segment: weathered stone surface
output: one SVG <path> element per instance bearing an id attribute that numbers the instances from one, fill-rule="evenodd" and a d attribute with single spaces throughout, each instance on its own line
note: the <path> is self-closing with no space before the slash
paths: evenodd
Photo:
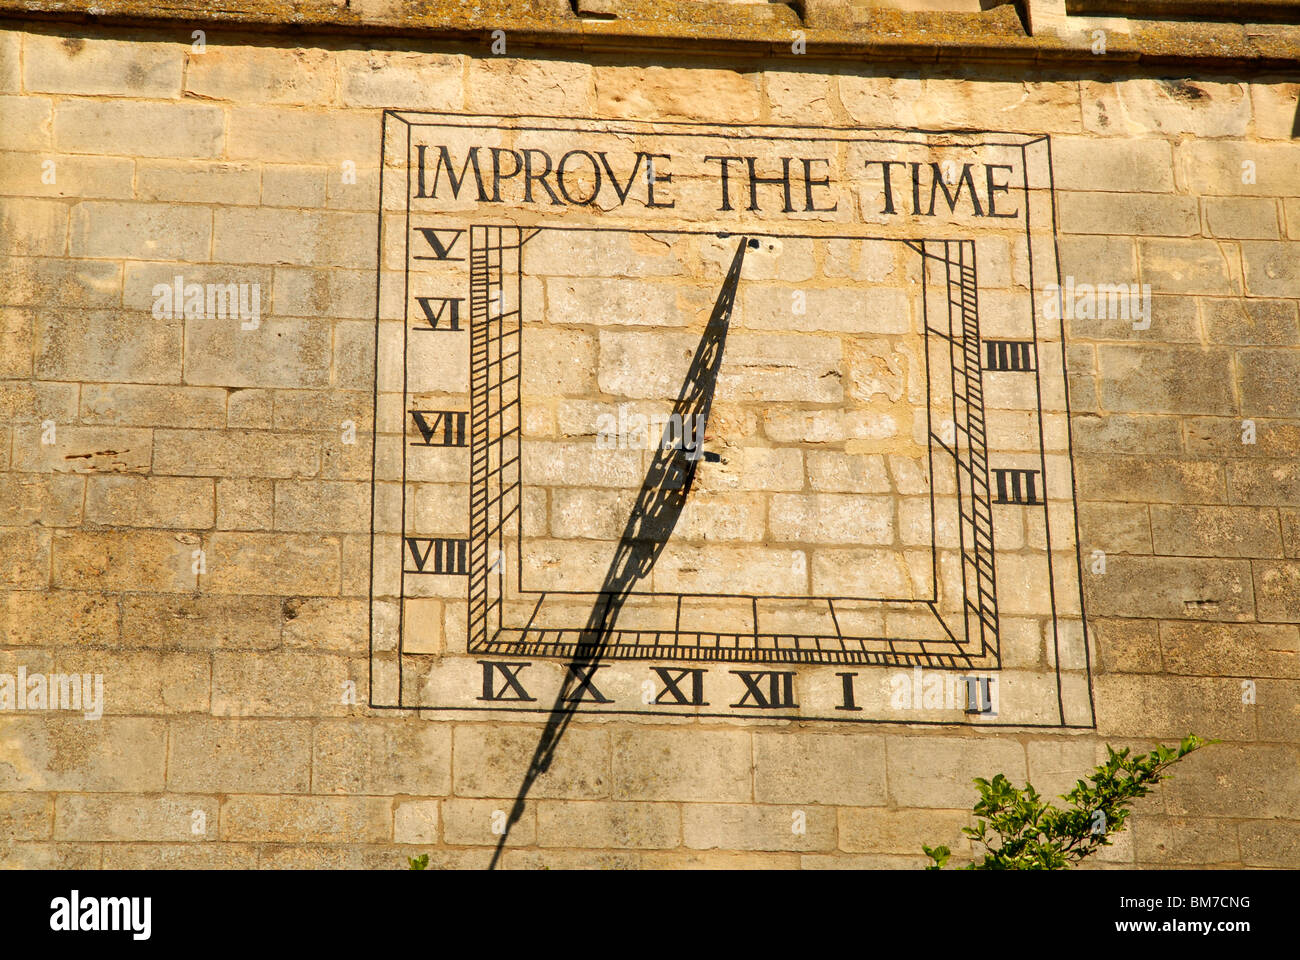
<path id="1" fill-rule="evenodd" d="M 40 378 L 55 380 L 111 380 L 117 383 L 178 383 L 181 377 L 182 347 L 182 323 L 167 317 L 155 319 L 152 315 L 101 310 L 62 310 L 38 314 L 34 333 L 35 371 Z"/>
<path id="2" fill-rule="evenodd" d="M 0 827 L 9 840 L 37 840 L 48 839 L 50 835 L 52 800 L 50 796 L 38 793 L 8 793 L 0 798 Z"/>
<path id="3" fill-rule="evenodd" d="M 467 797 L 512 797 L 518 791 L 521 774 L 536 745 L 540 731 L 528 728 L 493 727 L 468 724 L 455 730 L 453 774 L 455 795 Z M 533 797 L 597 798 L 610 796 L 609 735 L 603 729 L 574 731 L 574 736 L 567 736 L 549 771 L 540 778 L 530 793 Z"/>
<path id="4" fill-rule="evenodd" d="M 342 101 L 349 106 L 368 107 L 390 107 L 398 102 L 408 109 L 457 110 L 463 106 L 463 83 L 464 57 L 373 50 L 369 51 L 345 51 L 339 58 Z"/>
<path id="5" fill-rule="evenodd" d="M 1240 684 L 1215 679 L 1108 675 L 1098 677 L 1096 684 L 1098 695 L 1098 731 L 1104 737 L 1155 737 L 1165 739 L 1179 739 L 1194 731 L 1202 736 L 1238 740 L 1250 740 L 1254 732 L 1253 707 L 1242 703 Z"/>
<path id="6" fill-rule="evenodd" d="M 249 870 L 264 865 L 258 858 L 258 848 L 251 844 L 216 843 L 206 844 L 182 843 L 114 843 L 101 845 L 103 852 L 103 868 L 123 870 L 172 869 Z"/>
<path id="7" fill-rule="evenodd" d="M 681 843 L 681 825 L 678 807 L 673 804 L 639 803 L 542 801 L 538 805 L 537 822 L 538 844 L 543 847 L 591 847 L 600 849 L 639 848 L 658 849 L 676 847 Z"/>
<path id="8" fill-rule="evenodd" d="M 54 538 L 51 584 L 61 589 L 124 591 L 137 590 L 165 593 L 187 592 L 194 589 L 196 581 L 194 552 L 201 549 L 196 534 L 153 531 L 74 531 L 60 534 Z"/>
<path id="9" fill-rule="evenodd" d="M 1269 820 L 1256 820 L 1242 823 L 1238 826 L 1238 840 L 1241 863 L 1251 866 L 1285 867 L 1296 862 L 1300 855 L 1300 828 L 1293 821 Z"/>
<path id="10" fill-rule="evenodd" d="M 1052 143 L 1057 185 L 1066 190 L 1113 190 L 1119 192 L 1168 193 L 1174 190 L 1172 153 L 1169 142 L 1158 140 L 1101 140 L 1091 137 L 1054 137 Z"/>
<path id="11" fill-rule="evenodd" d="M 156 452 L 153 468 L 160 473 L 183 476 L 260 477 L 284 478 L 315 475 L 320 465 L 319 445 L 315 438 L 247 431 L 157 430 L 155 434 Z"/>
<path id="12" fill-rule="evenodd" d="M 1255 592 L 1250 570 L 1250 561 L 1116 556 L 1109 559 L 1105 575 L 1084 579 L 1089 608 L 1095 616 L 1158 617 L 1237 621 L 1253 619 Z"/>
<path id="13" fill-rule="evenodd" d="M 1234 864 L 1240 861 L 1237 832 L 1233 824 L 1214 819 L 1184 818 L 1159 819 L 1151 817 L 1143 819 L 1133 831 L 1137 863 L 1144 863 L 1209 865 L 1214 864 Z"/>
<path id="14" fill-rule="evenodd" d="M 406 801 L 398 804 L 393 812 L 393 836 L 396 843 L 436 843 L 438 839 L 438 801 Z"/>
<path id="15" fill-rule="evenodd" d="M 1026 774 L 1025 751 L 1020 743 L 986 737 L 970 738 L 902 736 L 887 738 L 885 743 L 889 781 L 889 799 L 893 805 L 901 807 L 963 809 L 972 805 L 978 796 L 971 779 L 994 772 L 1004 773 L 1014 782 L 1024 781 Z"/>
<path id="16" fill-rule="evenodd" d="M 1131 196 L 1094 192 L 1060 193 L 1061 228 L 1069 233 L 1111 235 L 1122 234 L 1141 236 L 1193 236 L 1199 233 L 1200 223 L 1198 206 L 1194 197 L 1150 195 Z"/>
<path id="17" fill-rule="evenodd" d="M 336 82 L 335 59 L 325 51 L 309 50 L 286 50 L 269 47 L 223 46 L 207 50 L 200 56 L 190 57 L 185 82 L 186 94 L 206 100 L 227 100 L 239 102 L 305 104 L 332 99 Z"/>
<path id="18" fill-rule="evenodd" d="M 752 796 L 751 754 L 750 735 L 743 732 L 715 732 L 680 730 L 627 730 L 613 735 L 613 794 L 617 799 L 702 801 L 711 800 L 744 801 Z"/>
<path id="19" fill-rule="evenodd" d="M 60 796 L 54 808 L 54 836 L 59 840 L 103 841 L 202 842 L 217 839 L 218 804 L 215 798 L 181 794 L 166 794 L 143 802 L 137 797 L 118 793 Z"/>
<path id="20" fill-rule="evenodd" d="M 828 809 L 815 807 L 804 808 L 781 806 L 736 806 L 705 804 L 687 804 L 682 807 L 684 844 L 691 848 L 737 850 L 810 851 L 834 849 L 836 840 L 836 824 Z"/>
<path id="21" fill-rule="evenodd" d="M 1245 504 L 1272 505 L 1288 505 L 1296 503 L 1300 490 L 1300 465 L 1292 459 L 1263 459 L 1254 461 L 1242 460 L 1228 460 L 1228 486 L 1234 501 Z"/>
<path id="22" fill-rule="evenodd" d="M 386 798 L 260 796 L 231 796 L 221 806 L 222 839 L 232 841 L 244 841 L 328 843 L 351 842 L 373 843 L 391 840 L 393 830 L 393 813 L 391 801 Z"/>
<path id="23" fill-rule="evenodd" d="M 525 60 L 502 60 L 494 62 L 475 59 L 469 62 L 466 85 L 466 106 L 471 110 L 481 111 L 510 110 L 522 112 L 550 112 L 555 115 L 580 116 L 588 115 L 592 109 L 594 94 L 594 70 L 589 65 L 570 61 L 550 61 L 545 63 Z"/>
<path id="24" fill-rule="evenodd" d="M 313 737 L 313 793 L 438 796 L 451 793 L 451 731 L 437 725 L 408 720 L 380 724 L 361 721 L 330 721 L 316 726 Z"/>
<path id="25" fill-rule="evenodd" d="M 11 590 L 5 594 L 3 605 L 0 609 L 0 636 L 6 645 L 17 646 L 79 647 L 117 644 L 119 639 L 119 605 L 117 599 L 90 592 L 30 590 Z"/>
<path id="26" fill-rule="evenodd" d="M 664 67 L 601 67 L 595 73 L 596 108 L 604 115 L 639 117 L 654 115 L 669 117 L 716 118 L 733 122 L 757 119 L 760 109 L 759 83 L 754 75 L 722 70 L 680 72 Z M 706 102 L 701 102 L 700 89 L 709 89 Z"/>
<path id="27" fill-rule="evenodd" d="M 1102 619 L 1094 617 L 1090 619 L 1089 627 L 1097 652 L 1097 666 L 1100 671 L 1128 673 L 1159 673 L 1162 667 L 1158 620 Z M 1202 630 L 1202 624 L 1193 624 L 1193 629 Z"/>
<path id="28" fill-rule="evenodd" d="M 1199 302 L 1207 336 L 1215 343 L 1262 345 L 1293 345 L 1300 340 L 1300 330 L 1297 325 L 1297 303 L 1286 300 L 1249 299 L 1206 299 Z"/>
<path id="29" fill-rule="evenodd" d="M 86 521 L 91 524 L 164 528 L 205 529 L 211 527 L 215 516 L 213 483 L 210 479 L 124 476 L 89 477 L 86 493 Z"/>
<path id="30" fill-rule="evenodd" d="M 1125 136 L 1140 138 L 1156 135 L 1173 136 L 1188 134 L 1203 138 L 1240 137 L 1246 133 L 1251 114 L 1250 97 L 1244 84 L 1181 80 L 1156 81 L 1126 80 L 1117 83 L 1089 82 L 1082 83 L 1081 98 L 1086 128 L 1103 136 Z"/>
<path id="31" fill-rule="evenodd" d="M 121 641 L 124 646 L 160 649 L 217 649 L 226 647 L 244 649 L 271 649 L 279 644 L 282 622 L 286 614 L 279 598 L 267 597 L 133 594 L 124 596 L 121 601 Z"/>
<path id="32" fill-rule="evenodd" d="M 1148 349 L 1126 346 L 1100 347 L 1098 354 L 1102 402 L 1107 408 L 1125 411 L 1188 413 L 1229 413 L 1235 409 L 1232 387 L 1231 355 L 1227 350 L 1175 349 L 1168 348 Z"/>
<path id="33" fill-rule="evenodd" d="M 1221 242 L 1195 239 L 1161 239 L 1152 238 L 1138 240 L 1138 252 L 1145 283 L 1149 283 L 1154 293 L 1223 295 L 1240 294 L 1242 289 L 1241 275 L 1232 255 L 1236 251 Z M 1263 290 L 1258 290 L 1255 295 L 1269 295 Z"/>
<path id="34" fill-rule="evenodd" d="M 1092 454 L 1077 456 L 1074 460 L 1081 498 L 1088 500 L 1142 502 L 1220 504 L 1226 501 L 1224 465 L 1213 460 L 1138 456 L 1119 456 L 1101 457 Z M 1238 464 L 1230 462 L 1229 469 L 1236 469 Z M 1249 478 L 1242 477 L 1243 485 L 1249 482 Z"/>
<path id="35" fill-rule="evenodd" d="M 970 844 L 961 833 L 961 828 L 969 825 L 969 814 L 962 811 L 928 810 L 893 810 L 885 808 L 842 808 L 839 813 L 839 848 L 850 853 L 892 853 L 900 851 L 919 851 L 923 843 L 931 846 L 946 845 L 959 860 Z"/>
<path id="36" fill-rule="evenodd" d="M 884 742 L 878 738 L 836 736 L 794 737 L 776 734 L 757 734 L 755 738 L 754 763 L 755 797 L 762 802 L 781 803 L 810 803 L 817 797 L 832 803 L 861 806 L 883 803 L 885 799 L 885 767 Z"/>
<path id="37" fill-rule="evenodd" d="M 1266 561 L 1260 560 L 1252 562 L 1256 583 L 1256 598 L 1258 615 L 1261 620 L 1275 622 L 1300 622 L 1300 561 Z"/>
<path id="38" fill-rule="evenodd" d="M 1293 678 L 1300 674 L 1300 626 L 1278 624 L 1205 624 L 1171 621 L 1160 624 L 1160 645 L 1169 672 L 1209 676 L 1286 677 Z"/>
<path id="39" fill-rule="evenodd" d="M 781 4 L 682 4 L 635 21 L 611 3 L 545 4 L 502 24 L 508 54 L 470 12 L 377 10 L 372 4 L 254 12 L 308 30 L 332 21 L 424 27 L 446 16 L 474 35 L 458 46 L 323 33 L 216 34 L 234 13 L 217 9 L 206 49 L 133 26 L 12 23 L 0 36 L 0 672 L 103 674 L 104 718 L 0 708 L 0 867 L 400 869 L 422 852 L 435 870 L 485 868 L 546 732 L 563 660 L 519 655 L 530 699 L 494 705 L 510 655 L 470 652 L 470 578 L 398 572 L 404 520 L 429 538 L 471 536 L 471 469 L 514 468 L 512 440 L 484 455 L 482 407 L 503 434 L 520 424 L 521 541 L 507 522 L 492 569 L 546 591 L 500 605 L 522 617 L 584 623 L 654 457 L 652 442 L 591 451 L 601 414 L 666 413 L 677 397 L 742 231 L 751 233 L 700 461 L 671 537 L 642 585 L 671 599 L 628 598 L 618 622 L 643 645 L 682 626 L 720 648 L 754 642 L 770 660 L 608 660 L 596 676 L 612 712 L 594 718 L 588 692 L 507 837 L 504 868 L 920 868 L 920 843 L 947 843 L 964 862 L 974 777 L 1001 773 L 1055 796 L 1088 772 L 1109 743 L 1142 751 L 1193 732 L 1219 738 L 1146 799 L 1096 867 L 1295 867 L 1300 806 L 1295 734 L 1300 718 L 1300 257 L 1300 165 L 1292 145 L 1297 85 L 1259 72 L 1258 57 L 1295 58 L 1287 32 L 1189 22 L 1110 28 L 1105 77 L 1087 46 L 1037 22 L 1028 37 L 1010 7 L 934 13 L 876 9 L 832 29 L 824 4 L 797 15 Z M 880 706 L 903 667 L 791 661 L 792 639 L 837 654 L 850 627 L 872 651 L 914 654 L 936 611 L 961 636 L 962 512 L 982 514 L 946 450 L 968 444 L 960 353 L 944 341 L 939 240 L 976 240 L 980 367 L 992 340 L 1032 340 L 1033 372 L 980 371 L 989 484 L 1005 468 L 1045 470 L 1048 505 L 991 504 L 999 617 L 996 723 L 938 707 L 911 717 Z M 478 200 L 472 168 L 439 169 L 436 199 L 403 182 L 405 136 L 431 149 L 477 143 L 490 194 L 493 150 L 606 151 L 600 201 L 552 204 L 536 178 L 533 202 Z M 467 261 L 410 260 L 425 225 L 458 229 L 487 221 L 578 228 L 528 239 L 518 284 L 506 257 L 502 304 L 468 288 Z M 1035 178 L 972 216 L 967 186 L 941 165 L 976 130 L 1020 131 L 1029 142 L 980 155 Z M 249 285 L 260 297 L 255 324 L 227 310 L 165 310 L 158 289 L 184 283 Z M 519 297 L 523 335 L 500 340 L 502 391 L 472 386 L 467 342 Z M 1110 308 L 1053 318 L 1048 284 L 1137 284 L 1139 316 Z M 414 445 L 409 411 L 473 411 L 470 449 Z M 759 174 L 776 175 L 792 154 L 790 200 L 776 180 L 747 190 L 738 164 L 721 210 L 714 154 L 753 155 Z M 742 673 L 795 671 L 790 704 L 736 707 Z M 419 296 L 464 295 L 457 333 L 423 332 Z M 704 703 L 672 705 L 657 665 L 704 670 Z M 842 191 L 803 182 L 800 159 L 833 155 L 849 181 Z M 675 206 L 647 207 L 649 177 L 626 161 L 639 148 L 663 149 L 656 188 Z M 464 118 L 463 111 L 546 116 L 530 132 Z M 1055 61 L 1016 77 L 967 52 Z M 464 711 L 422 711 L 448 682 L 455 668 Z M 886 214 L 873 161 L 893 160 L 895 214 Z M 935 216 L 912 215 L 911 170 L 937 201 Z M 1174 80 L 1132 67 L 1139 56 L 1180 64 Z M 842 142 L 772 139 L 815 123 Z M 848 62 L 865 42 L 903 61 Z M 976 162 L 969 185 L 987 203 L 993 179 Z M 844 675 L 857 684 L 858 711 L 841 703 Z M 1071 725 L 1058 729 L 1057 665 Z M 506 153 L 505 193 L 525 186 Z M 421 125 L 419 110 L 461 115 Z M 693 42 L 689 63 L 664 44 Z M 884 594 L 920 603 L 848 600 Z"/>
<path id="40" fill-rule="evenodd" d="M 1297 243 L 1291 242 L 1242 241 L 1241 246 L 1246 288 L 1250 295 L 1267 297 L 1274 296 L 1285 296 L 1294 290 L 1300 271 L 1296 264 Z"/>
<path id="41" fill-rule="evenodd" d="M 251 658 L 244 653 L 222 653 L 214 654 L 212 668 L 213 712 L 219 715 L 246 716 L 325 716 L 346 715 L 356 712 L 349 694 L 365 681 L 354 662 L 338 656 L 302 652 L 267 654 Z"/>
<path id="42" fill-rule="evenodd" d="M 86 95 L 120 95 L 129 97 L 163 99 L 177 97 L 180 92 L 184 47 L 174 43 L 155 43 L 113 39 L 83 39 L 65 38 L 54 35 L 33 35 L 26 39 L 24 84 L 29 91 Z"/>
<path id="43" fill-rule="evenodd" d="M 162 791 L 166 769 L 165 756 L 166 723 L 157 719 L 106 717 L 92 724 L 79 716 L 62 713 L 48 716 L 8 715 L 0 719 L 0 742 L 6 745 L 5 763 L 0 766 L 0 787 L 7 791 L 35 791 L 151 793 Z"/>
<path id="44" fill-rule="evenodd" d="M 1300 766 L 1294 745 L 1226 743 L 1213 749 L 1207 749 L 1184 761 L 1177 776 L 1162 784 L 1164 809 L 1173 816 L 1212 817 L 1239 816 L 1248 811 L 1250 819 L 1276 818 L 1294 822 L 1300 815 L 1300 802 L 1295 791 L 1300 784 Z M 1232 789 L 1223 789 L 1228 782 Z"/>
<path id="45" fill-rule="evenodd" d="M 299 794 L 308 792 L 311 763 L 311 724 L 303 721 L 214 718 L 175 721 L 169 725 L 166 754 L 167 785 L 171 790 L 191 792 L 272 792 Z"/>
<path id="46" fill-rule="evenodd" d="M 1282 557 L 1282 546 L 1277 515 L 1272 509 L 1244 507 L 1190 507 L 1178 505 L 1152 505 L 1151 510 L 1151 527 L 1154 552 L 1160 555 L 1230 557 Z"/>

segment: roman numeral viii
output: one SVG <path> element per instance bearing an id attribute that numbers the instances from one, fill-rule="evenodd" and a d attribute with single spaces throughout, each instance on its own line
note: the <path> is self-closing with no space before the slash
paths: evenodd
<path id="1" fill-rule="evenodd" d="M 440 574 L 468 574 L 468 541 L 464 539 L 406 537 L 405 540 L 414 569 L 404 568 L 405 573 Z"/>

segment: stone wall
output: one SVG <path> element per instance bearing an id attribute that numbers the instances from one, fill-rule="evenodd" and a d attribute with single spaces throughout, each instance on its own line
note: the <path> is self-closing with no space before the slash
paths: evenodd
<path id="1" fill-rule="evenodd" d="M 993 63 L 968 71 L 800 57 L 645 55 L 433 41 L 256 35 L 211 28 L 199 46 L 185 30 L 9 24 L 0 38 L 0 674 L 102 674 L 103 718 L 34 708 L 0 710 L 0 862 L 7 866 L 404 866 L 406 855 L 430 852 L 432 867 L 485 866 L 542 734 L 542 713 L 389 709 L 373 698 L 372 531 L 377 324 L 392 320 L 376 255 L 402 202 L 380 204 L 383 110 L 845 128 L 1008 131 L 1049 135 L 1060 277 L 1149 288 L 1149 324 L 1070 309 L 1063 321 L 1073 493 L 1087 638 L 1092 722 L 993 725 L 955 711 L 934 724 L 720 716 L 575 715 L 510 834 L 505 867 L 919 867 L 921 843 L 947 842 L 963 857 L 973 777 L 1001 772 L 1059 794 L 1115 744 L 1143 748 L 1194 733 L 1223 740 L 1187 760 L 1100 858 L 1103 866 L 1294 866 L 1300 862 L 1300 160 L 1295 144 L 1297 84 L 1272 77 L 1097 64 L 1057 75 Z M 895 417 L 899 436 L 852 435 L 853 404 L 802 419 L 750 410 L 751 434 L 813 454 L 829 444 L 883 458 L 928 442 L 910 412 L 907 379 L 884 352 L 848 368 L 875 419 Z M 637 397 L 664 347 L 654 324 L 617 335 L 536 333 L 533 384 L 559 383 L 561 399 Z M 755 502 L 735 511 L 746 541 L 814 539 L 908 490 L 838 485 L 838 502 L 802 500 L 776 457 L 752 468 Z M 245 283 L 261 298 L 257 319 L 160 309 L 158 286 Z M 848 248 L 810 245 L 808 297 L 838 274 L 887 292 L 923 282 L 904 266 L 854 275 Z M 784 368 L 740 338 L 726 348 L 742 361 L 732 385 L 760 402 L 783 384 L 840 373 Z M 463 588 L 433 595 L 438 624 L 407 640 L 433 659 L 466 651 Z M 697 337 L 731 247 L 686 263 L 678 298 Z M 981 255 L 997 296 L 1037 298 L 1045 281 L 1009 246 L 1002 265 Z M 1034 626 L 1025 668 L 1061 675 L 1050 641 Z M 752 329 L 762 286 L 738 299 L 738 333 Z M 609 293 L 573 282 L 583 309 L 604 310 Z M 753 576 L 745 553 L 721 578 Z"/>

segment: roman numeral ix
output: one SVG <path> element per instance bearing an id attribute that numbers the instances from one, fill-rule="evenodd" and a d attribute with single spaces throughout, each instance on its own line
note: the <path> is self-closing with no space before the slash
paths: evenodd
<path id="1" fill-rule="evenodd" d="M 511 662 L 477 661 L 483 668 L 482 696 L 477 699 L 485 701 L 504 701 L 535 702 L 536 698 L 529 696 L 519 677 L 523 669 L 531 665 L 531 662 Z"/>

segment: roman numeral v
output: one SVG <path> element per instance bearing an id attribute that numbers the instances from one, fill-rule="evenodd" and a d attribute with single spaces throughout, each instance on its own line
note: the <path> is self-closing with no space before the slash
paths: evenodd
<path id="1" fill-rule="evenodd" d="M 414 230 L 422 236 L 432 250 L 434 256 L 413 255 L 413 260 L 464 261 L 463 257 L 449 256 L 466 230 L 460 229 L 445 229 L 441 230 L 434 228 L 418 227 Z"/>

